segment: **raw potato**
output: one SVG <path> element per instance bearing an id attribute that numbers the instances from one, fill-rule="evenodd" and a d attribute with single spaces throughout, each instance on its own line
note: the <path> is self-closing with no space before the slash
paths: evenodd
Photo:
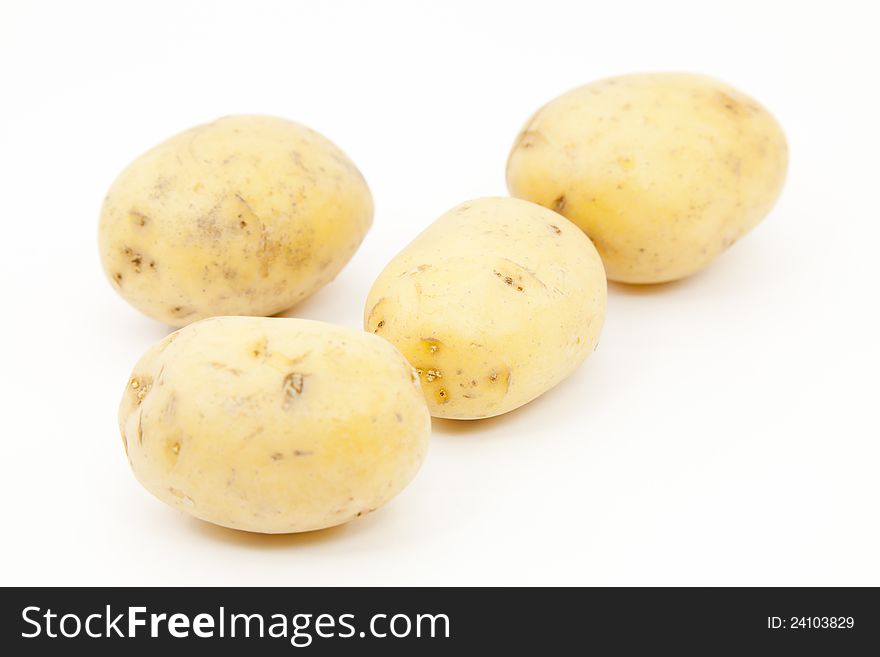
<path id="1" fill-rule="evenodd" d="M 390 262 L 373 285 L 366 302 L 364 328 L 391 341 L 417 369 L 432 415 L 445 418 L 472 419 L 502 414 L 529 402 L 568 376 L 595 348 L 605 315 L 606 282 L 601 260 L 587 236 L 563 217 L 535 204 L 511 198 L 487 198 L 463 203 L 438 219 Z"/>
<path id="2" fill-rule="evenodd" d="M 426 453 L 431 421 L 415 373 L 404 357 L 385 341 L 363 332 L 307 320 L 274 318 L 222 317 L 204 320 L 173 333 L 149 350 L 135 366 L 120 405 L 119 421 L 127 456 L 138 480 L 161 501 L 199 518 L 226 527 L 264 533 L 302 532 L 341 524 L 377 509 L 401 491 L 416 474 Z"/>
<path id="3" fill-rule="evenodd" d="M 609 279 L 630 283 L 660 283 L 696 273 L 763 219 L 779 196 L 787 169 L 787 144 L 780 125 L 763 107 L 736 89 L 708 77 L 686 74 L 641 74 L 613 78 L 580 87 L 548 103 L 533 116 L 518 138 L 508 160 L 507 179 L 511 194 L 557 210 L 582 228 L 591 238 L 602 256 Z"/>
<path id="4" fill-rule="evenodd" d="M 359 171 L 339 148 L 309 128 L 278 118 L 262 116 L 232 116 L 183 132 L 145 153 L 125 169 L 110 188 L 101 211 L 99 241 L 103 266 L 114 287 L 126 300 L 146 314 L 172 326 L 181 326 L 210 315 L 272 315 L 291 307 L 332 280 L 352 256 L 371 225 L 373 208 L 370 192 Z"/>

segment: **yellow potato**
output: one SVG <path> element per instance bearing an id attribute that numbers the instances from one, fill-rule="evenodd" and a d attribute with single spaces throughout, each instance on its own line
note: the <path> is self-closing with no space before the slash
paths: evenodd
<path id="1" fill-rule="evenodd" d="M 512 195 L 552 208 L 577 224 L 591 237 L 603 259 L 609 279 L 630 283 L 655 283 L 679 279 L 699 271 L 754 226 L 769 212 L 781 191 L 787 168 L 787 144 L 781 128 L 774 118 L 754 100 L 726 84 L 700 75 L 659 73 L 622 76 L 593 83 L 574 90 L 548 103 L 531 118 L 513 146 L 507 165 L 507 183 Z"/>
<path id="2" fill-rule="evenodd" d="M 100 253 L 105 272 L 119 293 L 141 311 L 172 326 L 181 326 L 210 315 L 272 315 L 293 306 L 333 279 L 352 256 L 371 225 L 373 208 L 370 192 L 361 174 L 340 149 L 315 131 L 283 119 L 261 116 L 231 116 L 185 131 L 145 153 L 125 169 L 111 186 L 101 212 L 99 236 Z"/>
<path id="3" fill-rule="evenodd" d="M 390 262 L 373 285 L 365 305 L 365 329 L 390 340 L 418 370 L 432 416 L 461 419 L 489 417 L 515 409 L 547 391 L 571 373 L 595 348 L 605 314 L 606 282 L 601 260 L 589 239 L 564 217 L 534 204 L 511 198 L 486 198 L 463 203 L 438 219 Z"/>
<path id="4" fill-rule="evenodd" d="M 264 533 L 302 532 L 341 524 L 376 509 L 398 494 L 416 474 L 426 453 L 431 422 L 415 372 L 399 352 L 385 341 L 360 331 L 301 319 L 221 317 L 202 320 L 170 335 L 148 351 L 134 368 L 120 405 L 119 420 L 124 444 L 133 472 L 146 489 L 165 503 L 199 518 L 226 527 Z"/>

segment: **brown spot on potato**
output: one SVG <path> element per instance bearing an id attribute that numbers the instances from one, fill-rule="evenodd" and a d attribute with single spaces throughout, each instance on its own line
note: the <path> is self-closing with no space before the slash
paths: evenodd
<path id="1" fill-rule="evenodd" d="M 227 373 L 234 376 L 239 376 L 242 374 L 242 370 L 229 366 L 231 365 L 219 362 L 213 361 L 209 364 L 215 369 L 224 371 Z"/>
<path id="2" fill-rule="evenodd" d="M 178 318 L 183 318 L 191 315 L 195 313 L 195 311 L 186 307 L 182 306 L 175 306 L 171 308 L 171 314 Z"/>
<path id="3" fill-rule="evenodd" d="M 562 213 L 566 206 L 567 200 L 564 194 L 556 198 L 553 203 L 553 208 L 557 213 Z"/>
<path id="4" fill-rule="evenodd" d="M 301 373 L 297 372 L 291 372 L 285 376 L 282 386 L 282 390 L 284 395 L 284 404 L 285 408 L 289 407 L 292 402 L 303 393 L 305 376 Z"/>
<path id="5" fill-rule="evenodd" d="M 254 358 L 259 358 L 263 356 L 268 354 L 267 338 L 264 337 L 263 339 L 254 345 L 251 349 L 251 353 Z"/>
<path id="6" fill-rule="evenodd" d="M 136 210 L 130 210 L 129 213 L 133 220 L 136 224 L 142 227 L 147 225 L 151 220 L 148 216 L 143 213 Z"/>
<path id="7" fill-rule="evenodd" d="M 449 400 L 449 396 L 447 390 L 441 387 L 436 393 L 437 403 L 442 404 L 446 404 Z"/>
<path id="8" fill-rule="evenodd" d="M 117 272 L 113 274 L 113 279 L 116 284 L 116 285 L 121 286 L 121 285 L 123 279 L 123 275 L 119 272 Z"/>
<path id="9" fill-rule="evenodd" d="M 503 279 L 506 285 L 513 287 L 518 291 L 523 292 L 524 290 L 523 286 L 518 284 L 514 284 L 515 279 L 511 276 L 503 274 L 497 270 L 493 270 L 493 273 L 499 278 Z"/>
<path id="10" fill-rule="evenodd" d="M 275 452 L 270 455 L 270 458 L 274 461 L 278 461 L 283 459 L 284 457 L 283 453 L 279 452 Z"/>
<path id="11" fill-rule="evenodd" d="M 550 228 L 554 231 L 556 235 L 560 235 L 562 231 L 561 230 L 557 225 L 550 224 Z"/>
<path id="12" fill-rule="evenodd" d="M 546 143 L 547 141 L 546 137 L 541 132 L 533 130 L 527 129 L 521 132 L 517 140 L 515 148 L 527 149 Z"/>
<path id="13" fill-rule="evenodd" d="M 313 454 L 313 452 L 309 450 L 305 450 L 295 449 L 293 453 L 295 457 L 300 457 L 309 456 Z"/>

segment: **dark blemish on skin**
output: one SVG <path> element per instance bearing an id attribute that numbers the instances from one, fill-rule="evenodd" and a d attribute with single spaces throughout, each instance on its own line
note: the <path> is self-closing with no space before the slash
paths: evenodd
<path id="1" fill-rule="evenodd" d="M 490 373 L 489 377 L 489 381 L 493 383 L 497 380 L 498 376 L 497 372 L 494 370 Z"/>
<path id="2" fill-rule="evenodd" d="M 560 235 L 562 231 L 561 230 L 558 226 L 550 224 L 550 228 L 554 230 L 554 232 L 558 235 Z"/>
<path id="3" fill-rule="evenodd" d="M 385 297 L 381 297 L 373 306 L 370 311 L 368 315 L 368 319 L 371 319 L 375 313 L 380 304 L 385 300 Z"/>
<path id="4" fill-rule="evenodd" d="M 442 404 L 448 402 L 448 392 L 442 388 L 437 392 L 438 402 Z"/>
<path id="5" fill-rule="evenodd" d="M 224 371 L 234 376 L 239 376 L 243 373 L 240 369 L 232 367 L 227 364 L 215 361 L 210 363 L 213 368 Z"/>
<path id="6" fill-rule="evenodd" d="M 282 388 L 285 399 L 284 404 L 287 408 L 295 398 L 302 394 L 304 386 L 304 375 L 298 372 L 291 372 L 284 378 Z"/>
<path id="7" fill-rule="evenodd" d="M 400 412 L 396 413 L 395 414 L 395 419 L 396 417 L 397 422 L 401 423 L 403 421 L 403 417 Z"/>
<path id="8" fill-rule="evenodd" d="M 313 454 L 313 452 L 308 450 L 304 450 L 296 449 L 293 453 L 295 457 L 300 457 L 309 456 Z"/>
<path id="9" fill-rule="evenodd" d="M 561 195 L 555 199 L 553 203 L 555 212 L 561 213 L 564 209 L 567 201 L 565 195 Z"/>
<path id="10" fill-rule="evenodd" d="M 157 266 L 155 261 L 153 260 L 151 260 L 149 264 L 150 269 L 155 270 Z"/>
<path id="11" fill-rule="evenodd" d="M 374 333 L 376 332 L 383 327 L 384 327 L 385 323 L 385 320 L 380 320 L 377 325 L 375 331 L 374 329 Z"/>
<path id="12" fill-rule="evenodd" d="M 118 272 L 116 272 L 113 276 L 114 282 L 118 285 L 122 286 L 121 285 L 123 278 L 122 274 Z"/>
<path id="13" fill-rule="evenodd" d="M 258 358 L 264 354 L 268 355 L 267 338 L 263 338 L 263 340 L 255 345 L 252 349 L 251 352 L 254 358 Z"/>
<path id="14" fill-rule="evenodd" d="M 469 394 L 463 394 L 462 397 L 468 399 L 472 399 L 476 398 L 476 395 L 471 394 L 467 393 Z"/>
<path id="15" fill-rule="evenodd" d="M 140 226 L 144 226 L 151 220 L 148 216 L 138 211 L 134 210 L 130 210 L 129 214 L 134 218 L 135 222 Z"/>
<path id="16" fill-rule="evenodd" d="M 428 271 L 431 267 L 431 265 L 419 265 L 418 267 L 414 267 L 400 274 L 398 274 L 397 278 L 402 278 L 405 276 L 415 276 L 416 274 L 420 274 L 424 271 Z M 376 302 L 376 306 L 373 306 L 373 309 L 385 300 L 385 297 L 383 297 Z M 421 288 L 417 282 L 416 287 L 421 293 Z"/>
<path id="17" fill-rule="evenodd" d="M 190 315 L 194 314 L 195 311 L 189 309 L 182 306 L 174 306 L 171 310 L 172 314 L 178 317 L 186 317 Z"/>
<path id="18" fill-rule="evenodd" d="M 138 415 L 138 419 L 136 431 L 137 431 L 137 439 L 138 445 L 143 445 L 142 417 L 143 411 L 141 410 Z"/>
<path id="19" fill-rule="evenodd" d="M 538 131 L 526 129 L 519 136 L 517 140 L 516 148 L 528 149 L 542 142 L 546 142 L 546 138 Z"/>
<path id="20" fill-rule="evenodd" d="M 270 458 L 274 461 L 282 460 L 285 456 L 280 452 L 276 452 L 272 454 L 271 453 Z"/>
<path id="21" fill-rule="evenodd" d="M 463 372 L 463 370 L 461 369 L 457 369 L 456 372 L 457 375 L 461 375 Z"/>
<path id="22" fill-rule="evenodd" d="M 505 283 L 509 286 L 514 287 L 514 281 L 513 277 L 506 275 L 502 274 L 496 270 L 493 270 L 493 273 L 498 277 L 503 279 Z M 525 289 L 520 285 L 515 285 L 516 289 L 521 292 Z"/>

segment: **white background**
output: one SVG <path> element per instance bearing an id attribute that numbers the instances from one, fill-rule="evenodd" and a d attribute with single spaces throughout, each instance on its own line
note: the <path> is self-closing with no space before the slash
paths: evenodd
<path id="1" fill-rule="evenodd" d="M 1 2 L 0 18 L 0 277 L 3 302 L 0 436 L 1 584 L 243 584 L 264 585 L 423 584 L 880 585 L 880 399 L 880 294 L 878 14 L 870 2 L 461 2 Z M 701 71 L 731 82 L 775 112 L 790 137 L 791 164 L 784 196 L 767 220 L 703 273 L 683 282 L 645 289 L 612 285 L 601 347 L 574 376 L 538 400 L 506 416 L 479 422 L 436 421 L 428 460 L 411 487 L 380 511 L 344 527 L 305 535 L 258 536 L 212 527 L 165 507 L 140 488 L 128 468 L 116 426 L 116 407 L 133 362 L 169 329 L 141 315 L 116 295 L 101 273 L 96 244 L 97 214 L 106 189 L 127 162 L 168 135 L 221 115 L 244 112 L 276 114 L 306 123 L 337 142 L 366 174 L 376 201 L 375 227 L 339 278 L 291 314 L 358 327 L 367 290 L 385 262 L 437 216 L 466 198 L 505 194 L 504 167 L 509 147 L 531 111 L 565 90 L 597 78 L 635 70 Z"/>

